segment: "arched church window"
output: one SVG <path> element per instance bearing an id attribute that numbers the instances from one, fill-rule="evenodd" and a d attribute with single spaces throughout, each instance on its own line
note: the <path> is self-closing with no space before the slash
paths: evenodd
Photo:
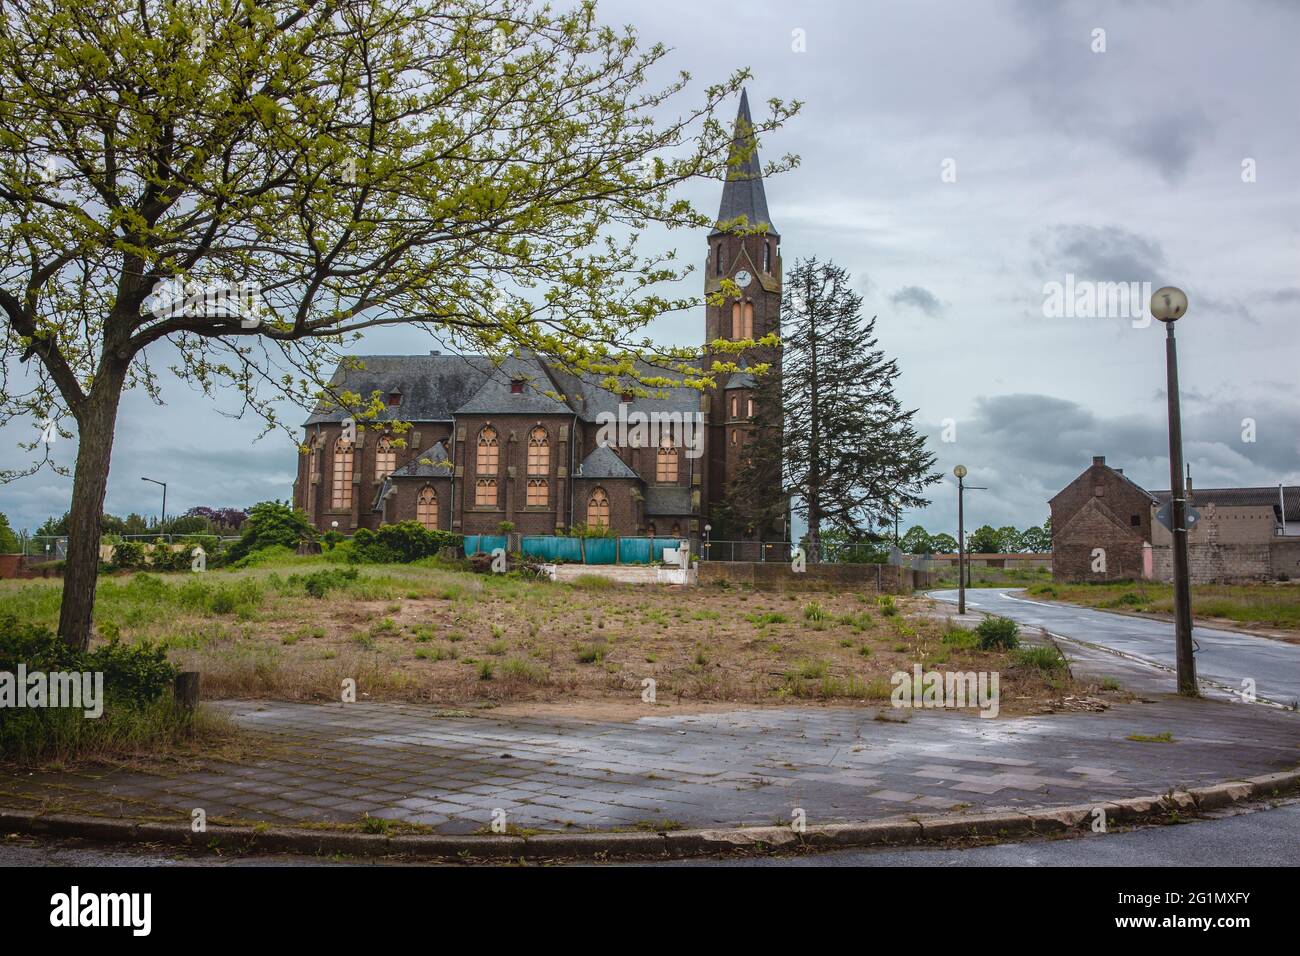
<path id="1" fill-rule="evenodd" d="M 438 524 L 438 501 L 436 491 L 430 486 L 425 486 L 418 494 L 416 505 L 416 518 L 419 524 L 429 530 L 437 530 Z"/>

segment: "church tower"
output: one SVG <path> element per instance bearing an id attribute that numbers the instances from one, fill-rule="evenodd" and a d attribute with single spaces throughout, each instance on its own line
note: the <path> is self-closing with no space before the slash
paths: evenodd
<path id="1" fill-rule="evenodd" d="M 728 297 L 720 305 L 706 305 L 705 353 L 707 365 L 715 356 L 707 345 L 717 340 L 758 339 L 771 333 L 780 333 L 781 289 L 780 237 L 770 218 L 746 91 L 742 90 L 733 136 L 731 157 L 717 221 L 709 236 L 705 275 L 705 295 L 710 296 L 720 291 L 724 277 L 733 281 L 741 290 L 740 298 Z M 706 521 L 716 514 L 718 505 L 726 498 L 728 485 L 739 465 L 753 410 L 753 378 L 743 369 L 707 392 L 708 465 L 705 471 Z M 742 365 L 771 361 L 779 371 L 779 351 L 768 348 L 748 350 L 737 362 Z M 780 531 L 769 529 L 733 529 L 728 533 L 751 540 L 767 540 L 782 536 Z M 736 359 L 734 355 L 718 353 L 718 360 Z"/>

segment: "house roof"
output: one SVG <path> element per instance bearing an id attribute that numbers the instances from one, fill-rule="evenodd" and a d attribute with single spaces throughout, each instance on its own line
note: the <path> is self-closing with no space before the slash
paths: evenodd
<path id="1" fill-rule="evenodd" d="M 1272 508 L 1276 519 L 1280 517 L 1279 487 L 1222 488 L 1192 488 L 1190 498 L 1192 505 L 1199 508 L 1213 504 L 1219 508 L 1268 506 Z M 1286 505 L 1286 522 L 1300 522 L 1300 486 L 1284 486 L 1282 492 Z M 1164 490 L 1151 493 L 1157 502 L 1162 505 L 1170 500 L 1170 491 Z"/>
<path id="2" fill-rule="evenodd" d="M 767 207 L 760 161 L 746 92 L 743 88 L 734 129 L 727 176 L 724 186 L 717 223 L 729 223 L 743 216 L 749 228 L 765 224 L 771 233 L 775 234 Z M 717 235 L 722 231 L 715 226 L 710 235 Z"/>
<path id="3" fill-rule="evenodd" d="M 692 511 L 691 489 L 683 486 L 652 486 L 644 488 L 644 510 L 646 515 L 690 515 Z"/>
<path id="4" fill-rule="evenodd" d="M 595 448 L 583 461 L 574 477 L 585 479 L 640 479 L 639 475 L 623 462 L 611 448 L 602 445 Z"/>

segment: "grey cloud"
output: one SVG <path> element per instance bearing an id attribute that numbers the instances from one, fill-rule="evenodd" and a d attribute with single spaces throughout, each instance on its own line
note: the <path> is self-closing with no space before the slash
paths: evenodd
<path id="1" fill-rule="evenodd" d="M 1057 226 L 1052 232 L 1039 240 L 1042 258 L 1037 266 L 1038 272 L 1053 276 L 1071 273 L 1082 279 L 1113 282 L 1157 281 L 1165 272 L 1166 255 L 1160 243 L 1119 226 L 1098 226 L 1071 224 Z"/>
<path id="2" fill-rule="evenodd" d="M 941 314 L 943 306 L 939 299 L 932 293 L 923 287 L 913 285 L 902 287 L 890 296 L 890 302 L 895 305 L 900 305 L 913 307 L 931 316 L 937 316 Z"/>

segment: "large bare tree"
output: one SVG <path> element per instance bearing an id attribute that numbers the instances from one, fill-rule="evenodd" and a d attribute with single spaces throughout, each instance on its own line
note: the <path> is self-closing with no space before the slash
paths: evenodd
<path id="1" fill-rule="evenodd" d="M 652 85 L 666 50 L 597 23 L 593 3 L 558 13 L 521 0 L 77 0 L 0 0 L 0 424 L 29 420 L 78 439 L 59 634 L 76 648 L 90 642 L 102 510 L 121 395 L 138 386 L 161 402 L 151 356 L 209 393 L 241 391 L 243 407 L 276 426 L 273 397 L 315 401 L 341 351 L 363 330 L 397 323 L 424 326 L 452 344 L 497 354 L 519 348 L 536 350 L 576 369 L 634 376 L 633 356 L 649 347 L 639 331 L 654 316 L 691 303 L 654 292 L 683 273 L 672 257 L 641 254 L 636 239 L 650 225 L 700 227 L 710 222 L 674 188 L 688 179 L 725 176 L 731 132 L 713 114 L 747 76 L 744 70 L 705 90 L 688 110 L 673 106 L 690 81 L 684 73 Z M 53 463 L 47 446 L 34 440 L 32 467 L 0 476 L 10 480 Z M 759 133 L 777 127 L 798 108 L 774 100 Z M 684 379 L 697 380 L 687 354 L 673 354 Z M 364 407 L 366 396 L 333 396 Z"/>

